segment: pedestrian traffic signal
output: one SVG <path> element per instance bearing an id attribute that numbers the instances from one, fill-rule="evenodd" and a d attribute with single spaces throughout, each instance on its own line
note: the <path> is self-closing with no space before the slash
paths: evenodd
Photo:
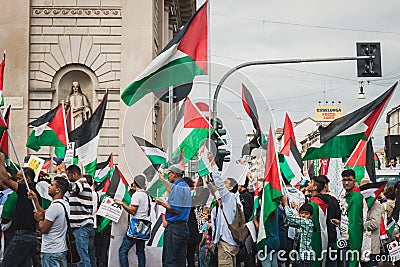
<path id="1" fill-rule="evenodd" d="M 369 56 L 372 58 L 364 59 L 357 59 L 357 77 L 382 77 L 381 64 L 381 58 L 380 43 L 356 43 L 357 51 L 357 56 Z"/>
<path id="2" fill-rule="evenodd" d="M 211 140 L 214 142 L 216 149 L 215 157 L 215 161 L 217 165 L 219 170 L 222 171 L 223 162 L 228 162 L 230 161 L 230 157 L 228 156 L 232 153 L 230 151 L 224 148 L 221 148 L 221 146 L 225 146 L 227 143 L 226 139 L 223 139 L 222 136 L 226 135 L 227 131 L 223 127 L 222 121 L 221 120 L 217 118 L 216 123 L 217 124 L 214 124 L 212 121 L 212 125 L 215 125 L 215 126 L 214 132 L 211 136 Z"/>

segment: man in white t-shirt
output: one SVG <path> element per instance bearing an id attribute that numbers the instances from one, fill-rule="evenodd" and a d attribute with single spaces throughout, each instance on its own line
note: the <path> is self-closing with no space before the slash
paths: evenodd
<path id="1" fill-rule="evenodd" d="M 150 220 L 150 198 L 144 189 L 145 189 L 145 182 L 146 178 L 142 175 L 138 175 L 134 177 L 133 190 L 134 188 L 135 192 L 132 196 L 130 206 L 126 205 L 126 204 L 119 200 L 115 200 L 115 203 L 121 205 L 129 213 L 131 218 Z M 145 244 L 145 240 L 142 240 L 129 237 L 125 234 L 123 241 L 119 250 L 119 259 L 121 267 L 129 267 L 128 258 L 128 253 L 132 246 L 136 244 L 136 254 L 138 258 L 138 267 L 146 267 Z"/>
<path id="2" fill-rule="evenodd" d="M 52 197 L 53 201 L 47 210 L 42 209 L 34 192 L 30 191 L 28 194 L 31 199 L 34 199 L 37 210 L 34 211 L 34 217 L 38 223 L 38 228 L 42 234 L 41 257 L 43 267 L 67 267 L 67 261 L 66 257 L 67 253 L 66 235 L 67 227 L 67 222 L 66 213 L 69 217 L 69 204 L 64 199 L 64 194 L 68 191 L 69 181 L 62 177 L 55 177 L 48 187 L 48 194 Z"/>

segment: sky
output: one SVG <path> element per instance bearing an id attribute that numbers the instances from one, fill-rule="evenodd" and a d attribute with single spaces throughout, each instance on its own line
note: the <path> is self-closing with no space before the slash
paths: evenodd
<path id="1" fill-rule="evenodd" d="M 400 22 L 398 14 L 400 2 L 395 0 L 377 2 L 373 1 L 265 1 L 258 0 L 244 1 L 210 0 L 209 32 L 211 71 L 211 81 L 217 84 L 221 75 L 232 67 L 244 62 L 259 60 L 356 56 L 356 42 L 381 42 L 383 78 L 375 78 L 368 83 L 364 78 L 365 100 L 358 100 L 359 84 L 356 69 L 356 61 L 328 62 L 257 66 L 244 69 L 227 80 L 219 96 L 218 111 L 229 133 L 236 154 L 245 139 L 243 132 L 251 132 L 252 128 L 250 120 L 245 113 L 241 103 L 241 84 L 244 82 L 251 92 L 257 106 L 263 131 L 267 132 L 271 124 L 273 128 L 282 127 L 285 113 L 288 112 L 293 121 L 298 121 L 306 117 L 314 118 L 314 108 L 319 101 L 331 103 L 341 101 L 346 114 L 368 103 L 388 89 L 400 76 Z M 374 132 L 374 142 L 375 150 L 383 147 L 387 126 L 385 122 L 387 111 L 400 104 L 400 94 L 397 90 Z M 191 95 L 207 99 L 208 93 L 207 86 L 203 85 L 204 90 L 193 90 Z"/>

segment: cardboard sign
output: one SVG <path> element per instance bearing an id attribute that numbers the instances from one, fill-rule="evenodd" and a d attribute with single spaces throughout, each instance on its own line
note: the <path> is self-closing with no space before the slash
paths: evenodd
<path id="1" fill-rule="evenodd" d="M 390 257 L 390 258 L 392 262 L 396 262 L 396 261 L 400 260 L 400 245 L 398 241 L 394 241 L 388 244 L 387 243 L 387 247 Z"/>
<path id="2" fill-rule="evenodd" d="M 107 218 L 116 223 L 118 223 L 119 220 L 121 216 L 123 208 L 119 205 L 115 203 L 113 199 L 109 197 L 105 197 L 102 202 L 97 212 L 97 215 Z"/>
<path id="3" fill-rule="evenodd" d="M 74 154 L 75 142 L 69 142 L 67 145 L 64 161 L 66 166 L 69 167 L 67 166 L 73 165 Z"/>
<path id="4" fill-rule="evenodd" d="M 27 164 L 27 167 L 32 168 L 35 173 L 35 177 L 34 181 L 37 181 L 38 179 L 39 174 L 45 161 L 45 160 L 42 159 L 36 156 L 32 155 L 31 155 Z"/>

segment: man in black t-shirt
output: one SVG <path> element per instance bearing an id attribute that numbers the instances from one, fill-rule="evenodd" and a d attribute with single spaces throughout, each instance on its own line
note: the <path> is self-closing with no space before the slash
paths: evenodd
<path id="1" fill-rule="evenodd" d="M 27 266 L 32 266 L 32 259 L 35 255 L 37 243 L 37 236 L 35 230 L 36 222 L 33 215 L 34 208 L 31 200 L 28 199 L 27 191 L 32 190 L 39 196 L 39 194 L 36 190 L 33 182 L 35 175 L 34 171 L 30 168 L 23 168 L 24 173 L 30 189 L 27 189 L 21 170 L 17 174 L 18 181 L 16 182 L 12 180 L 6 170 L 4 160 L 5 158 L 3 153 L 0 153 L 0 178 L 2 182 L 17 193 L 18 197 L 13 222 L 15 229 L 14 235 L 6 249 L 1 267 L 16 266 L 24 267 Z"/>

